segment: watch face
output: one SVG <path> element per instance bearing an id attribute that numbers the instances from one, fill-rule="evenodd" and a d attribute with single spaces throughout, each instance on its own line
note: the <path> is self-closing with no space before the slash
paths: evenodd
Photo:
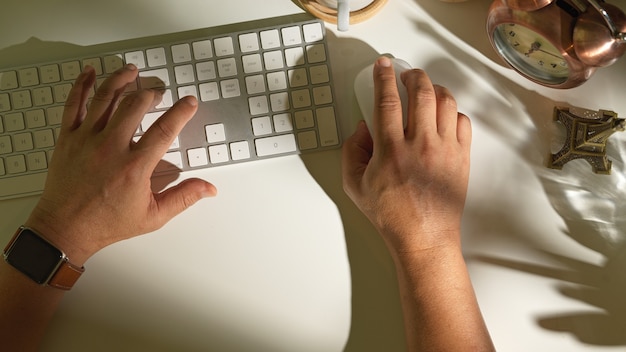
<path id="1" fill-rule="evenodd" d="M 35 281 L 40 284 L 46 283 L 50 276 L 56 269 L 64 257 L 63 253 L 52 245 L 30 230 L 28 229 L 23 229 L 5 255 L 7 262 Z"/>
<path id="2" fill-rule="evenodd" d="M 497 26 L 494 31 L 493 36 L 494 42 L 499 52 L 507 61 L 511 65 L 522 73 L 543 83 L 554 85 L 563 83 L 567 80 L 570 74 L 570 70 L 566 61 L 560 51 L 544 37 L 536 32 L 522 25 L 511 23 L 505 23 Z"/>

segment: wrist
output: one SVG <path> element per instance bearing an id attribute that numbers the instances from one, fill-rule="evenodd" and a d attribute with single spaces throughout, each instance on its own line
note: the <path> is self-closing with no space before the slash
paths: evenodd
<path id="1" fill-rule="evenodd" d="M 80 234 L 80 230 L 70 224 L 62 219 L 56 218 L 50 214 L 49 215 L 37 208 L 35 208 L 23 226 L 34 229 L 60 250 L 64 252 L 69 259 L 76 265 L 83 266 L 89 257 L 96 252 L 84 247 L 76 233 Z"/>

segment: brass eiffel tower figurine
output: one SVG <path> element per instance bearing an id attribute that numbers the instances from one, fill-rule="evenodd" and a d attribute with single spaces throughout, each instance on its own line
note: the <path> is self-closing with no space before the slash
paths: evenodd
<path id="1" fill-rule="evenodd" d="M 624 131 L 626 128 L 626 120 L 617 118 L 617 113 L 605 110 L 600 110 L 596 112 L 578 108 L 563 108 L 555 107 L 554 112 L 554 120 L 559 122 L 565 126 L 566 130 L 566 140 L 561 150 L 548 158 L 548 168 L 561 169 L 568 162 L 575 159 L 585 159 L 591 166 L 594 173 L 607 175 L 611 173 L 611 162 L 606 155 L 606 144 L 609 137 L 614 133 L 618 131 Z"/>

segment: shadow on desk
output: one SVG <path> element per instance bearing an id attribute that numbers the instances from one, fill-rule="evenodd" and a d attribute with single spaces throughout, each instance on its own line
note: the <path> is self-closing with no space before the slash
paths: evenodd
<path id="1" fill-rule="evenodd" d="M 552 101 L 539 93 L 524 88 L 487 67 L 445 39 L 427 23 L 415 23 L 418 30 L 427 33 L 444 46 L 461 65 L 447 60 L 434 60 L 424 67 L 435 83 L 447 86 L 447 82 L 464 82 L 453 93 L 459 102 L 460 109 L 474 101 L 478 104 L 471 118 L 492 132 L 513 149 L 534 173 L 551 205 L 564 222 L 563 234 L 577 244 L 602 256 L 601 264 L 595 264 L 555 252 L 554 248 L 548 249 L 514 220 L 516 211 L 500 209 L 493 205 L 485 205 L 483 209 L 466 209 L 466 217 L 482 216 L 497 220 L 478 225 L 471 230 L 477 233 L 496 232 L 512 241 L 529 247 L 540 257 L 554 266 L 505 258 L 494 254 L 469 256 L 467 261 L 476 261 L 560 281 L 557 291 L 565 297 L 581 302 L 593 309 L 557 313 L 547 312 L 535 319 L 537 325 L 549 331 L 571 334 L 583 344 L 603 346 L 626 346 L 626 307 L 623 303 L 626 289 L 626 190 L 623 186 L 626 181 L 626 166 L 623 159 L 626 151 L 625 135 L 617 134 L 609 139 L 607 154 L 614 164 L 611 176 L 593 174 L 589 164 L 582 160 L 572 161 L 561 170 L 552 170 L 545 167 L 545 158 L 558 150 L 563 141 L 564 134 L 552 120 L 552 111 L 555 106 L 567 106 L 587 102 L 585 94 L 591 86 L 582 87 L 575 91 L 580 100 L 565 102 Z M 500 100 L 489 99 L 480 87 L 474 86 L 478 78 L 486 81 L 506 99 Z M 626 68 L 626 60 L 623 59 L 610 69 L 614 75 L 622 75 Z M 583 108 L 612 110 L 610 106 L 578 106 Z M 485 51 L 484 40 L 474 43 L 481 52 Z M 443 6 L 436 1 L 424 1 L 434 6 Z M 606 68 L 602 75 L 611 76 Z M 610 88 L 602 86 L 611 95 Z M 594 77 L 597 82 L 602 78 Z M 554 144 L 557 139 L 557 149 Z"/>

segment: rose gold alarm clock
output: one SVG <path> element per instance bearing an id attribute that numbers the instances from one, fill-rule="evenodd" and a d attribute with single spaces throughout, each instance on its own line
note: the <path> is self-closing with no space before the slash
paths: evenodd
<path id="1" fill-rule="evenodd" d="M 601 0 L 495 0 L 489 9 L 487 21 L 487 32 L 492 45 L 500 56 L 514 69 L 525 77 L 537 83 L 554 88 L 570 88 L 575 87 L 587 81 L 597 68 L 607 66 L 615 62 L 626 50 L 626 16 L 620 9 Z"/>

